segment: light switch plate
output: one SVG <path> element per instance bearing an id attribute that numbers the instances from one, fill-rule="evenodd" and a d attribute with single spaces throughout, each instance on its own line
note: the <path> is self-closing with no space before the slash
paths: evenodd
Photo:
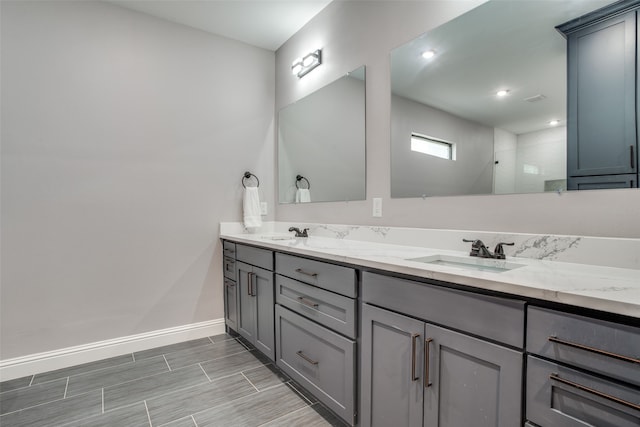
<path id="1" fill-rule="evenodd" d="M 382 217 L 382 198 L 373 198 L 373 209 L 372 216 L 375 217 Z"/>
<path id="2" fill-rule="evenodd" d="M 268 213 L 268 203 L 266 202 L 261 202 L 260 205 L 261 211 L 261 215 L 267 215 Z"/>

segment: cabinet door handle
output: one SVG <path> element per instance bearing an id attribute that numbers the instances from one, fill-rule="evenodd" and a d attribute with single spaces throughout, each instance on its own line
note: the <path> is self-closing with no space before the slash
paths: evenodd
<path id="1" fill-rule="evenodd" d="M 310 307 L 314 308 L 318 308 L 319 304 L 312 301 L 304 297 L 300 296 L 296 298 L 303 304 Z"/>
<path id="2" fill-rule="evenodd" d="M 420 334 L 412 334 L 411 337 L 411 381 L 416 381 L 420 379 L 416 375 L 416 353 L 417 347 L 416 342 L 418 337 L 419 339 Z"/>
<path id="3" fill-rule="evenodd" d="M 634 147 L 632 144 L 630 147 L 630 161 L 631 169 L 635 169 Z"/>
<path id="4" fill-rule="evenodd" d="M 305 355 L 301 350 L 296 352 L 297 355 L 310 364 L 315 366 L 319 364 L 319 362 L 312 359 L 306 355 Z"/>
<path id="5" fill-rule="evenodd" d="M 319 275 L 316 273 L 308 272 L 300 268 L 298 268 L 294 270 L 296 271 L 294 272 L 298 272 L 297 273 L 316 278 Z"/>
<path id="6" fill-rule="evenodd" d="M 548 339 L 549 341 L 570 347 L 575 348 L 594 353 L 613 358 L 631 363 L 640 364 L 640 359 L 635 358 L 610 352 L 596 348 L 591 347 L 576 343 L 560 339 L 554 336 L 550 336 Z"/>
<path id="7" fill-rule="evenodd" d="M 429 338 L 425 340 L 425 349 L 424 347 L 425 355 L 425 367 L 424 384 L 424 388 L 429 388 L 432 384 L 430 381 L 430 343 L 434 340 L 431 338 Z"/>
<path id="8" fill-rule="evenodd" d="M 252 287 L 252 283 L 251 274 L 253 273 L 247 272 L 247 292 L 248 296 L 252 296 L 251 287 Z"/>
<path id="9" fill-rule="evenodd" d="M 567 385 L 572 387 L 617 403 L 636 410 L 640 410 L 640 405 L 627 401 L 600 391 L 566 379 L 562 378 L 555 373 L 551 373 L 549 377 L 550 379 Z"/>

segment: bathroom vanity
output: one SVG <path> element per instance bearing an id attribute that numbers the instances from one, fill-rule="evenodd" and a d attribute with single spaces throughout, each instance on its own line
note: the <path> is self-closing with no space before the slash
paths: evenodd
<path id="1" fill-rule="evenodd" d="M 440 425 L 521 426 L 637 426 L 640 422 L 640 269 L 597 266 L 507 256 L 507 261 L 472 259 L 467 252 L 315 236 L 313 227 L 309 238 L 289 238 L 284 234 L 255 235 L 221 231 L 225 250 L 233 248 L 236 256 L 234 273 L 227 273 L 229 260 L 225 257 L 225 278 L 235 274 L 236 286 L 225 286 L 225 295 L 236 290 L 236 307 L 231 296 L 226 297 L 227 326 L 244 337 L 275 361 L 276 365 L 348 423 L 366 426 L 385 425 L 436 426 Z M 255 294 L 262 296 L 264 302 L 249 303 Z M 249 333 L 243 322 L 251 323 L 255 332 Z M 247 304 L 251 312 L 242 319 Z"/>

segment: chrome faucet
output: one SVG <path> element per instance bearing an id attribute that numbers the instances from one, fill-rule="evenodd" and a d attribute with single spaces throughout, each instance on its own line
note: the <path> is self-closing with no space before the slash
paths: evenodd
<path id="1" fill-rule="evenodd" d="M 290 227 L 288 231 L 290 232 L 295 231 L 295 237 L 308 237 L 308 233 L 307 233 L 309 229 L 307 228 L 305 228 L 301 231 L 299 228 L 295 227 Z"/>
<path id="2" fill-rule="evenodd" d="M 493 253 L 489 250 L 481 240 L 477 239 L 470 240 L 468 239 L 463 239 L 463 243 L 464 242 L 472 243 L 471 247 L 470 256 L 485 258 L 500 259 L 505 259 L 506 257 L 503 247 L 505 245 L 509 246 L 513 246 L 515 244 L 513 242 L 509 243 L 501 242 L 497 244 L 495 248 Z"/>

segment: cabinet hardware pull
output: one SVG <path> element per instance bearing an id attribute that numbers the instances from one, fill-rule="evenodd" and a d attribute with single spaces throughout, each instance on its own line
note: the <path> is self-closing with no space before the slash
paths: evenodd
<path id="1" fill-rule="evenodd" d="M 313 308 L 317 308 L 319 305 L 319 304 L 309 300 L 304 297 L 300 296 L 296 298 L 301 302 L 301 303 L 305 305 Z"/>
<path id="2" fill-rule="evenodd" d="M 252 290 L 251 292 L 252 283 L 251 274 L 253 273 L 247 272 L 247 292 L 248 296 L 252 296 Z"/>
<path id="3" fill-rule="evenodd" d="M 295 272 L 312 277 L 317 277 L 318 275 L 319 274 L 315 273 L 308 272 L 300 268 L 296 268 L 298 269 L 295 269 Z"/>
<path id="4" fill-rule="evenodd" d="M 411 334 L 411 368 L 411 380 L 416 381 L 420 379 L 416 375 L 416 349 L 417 351 L 416 339 L 421 335 L 419 334 Z"/>
<path id="5" fill-rule="evenodd" d="M 640 405 L 633 403 L 605 393 L 578 383 L 573 382 L 569 380 L 559 377 L 557 373 L 552 373 L 549 377 L 550 379 L 570 386 L 586 392 L 620 404 L 636 410 L 640 410 Z"/>
<path id="6" fill-rule="evenodd" d="M 634 149 L 634 147 L 632 144 L 630 147 L 630 161 L 631 169 L 635 169 Z"/>
<path id="7" fill-rule="evenodd" d="M 257 296 L 256 284 L 256 280 L 255 280 L 257 276 L 256 273 L 251 273 L 251 295 L 255 297 L 256 296 Z"/>
<path id="8" fill-rule="evenodd" d="M 567 341 L 558 338 L 554 336 L 550 336 L 548 339 L 549 341 L 564 345 L 575 348 L 594 353 L 606 356 L 620 360 L 632 363 L 640 363 L 640 359 L 635 358 L 605 351 L 600 349 L 587 346 L 580 344 Z"/>
<path id="9" fill-rule="evenodd" d="M 297 351 L 296 354 L 304 360 L 312 365 L 318 365 L 319 363 L 319 362 L 312 359 L 307 356 L 301 351 Z"/>
<path id="10" fill-rule="evenodd" d="M 429 370 L 430 362 L 430 344 L 433 340 L 433 338 L 429 338 L 425 340 L 425 375 L 424 388 L 429 388 L 432 384 L 430 381 L 430 368 Z"/>

